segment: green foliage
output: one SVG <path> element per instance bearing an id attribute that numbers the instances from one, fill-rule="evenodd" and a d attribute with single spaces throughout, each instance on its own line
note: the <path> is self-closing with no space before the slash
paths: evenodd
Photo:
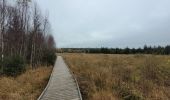
<path id="1" fill-rule="evenodd" d="M 166 46 L 164 52 L 165 54 L 169 55 L 170 53 L 170 46 Z"/>
<path id="2" fill-rule="evenodd" d="M 62 52 L 61 51 L 63 52 L 74 53 L 96 53 L 111 54 L 154 54 L 165 55 L 169 55 L 170 53 L 170 47 L 169 45 L 164 47 L 160 46 L 148 46 L 146 45 L 142 48 L 127 48 L 129 47 L 123 48 L 102 48 L 104 47 L 100 48 L 62 48 L 62 50 L 58 50 L 58 52 Z"/>
<path id="3" fill-rule="evenodd" d="M 0 57 L 0 75 L 4 74 L 3 73 L 2 61 Z"/>
<path id="4" fill-rule="evenodd" d="M 42 59 L 43 63 L 44 63 L 48 65 L 52 65 L 52 67 L 55 63 L 56 59 L 56 55 L 54 51 L 52 50 L 47 50 L 44 55 L 43 60 Z"/>
<path id="5" fill-rule="evenodd" d="M 3 66 L 4 66 L 3 70 L 3 74 L 7 75 L 8 76 L 16 76 L 24 72 L 25 70 L 25 63 L 22 57 L 20 56 L 13 56 L 11 57 L 7 57 L 4 59 Z"/>

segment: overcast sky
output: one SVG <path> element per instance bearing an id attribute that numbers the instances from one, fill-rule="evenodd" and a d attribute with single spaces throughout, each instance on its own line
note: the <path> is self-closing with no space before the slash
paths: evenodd
<path id="1" fill-rule="evenodd" d="M 128 47 L 140 47 L 145 44 L 152 45 L 165 45 L 170 44 L 170 0 L 37 0 L 40 7 L 44 12 L 47 11 L 49 12 L 50 20 L 52 28 L 53 34 L 57 43 L 57 47 Z"/>

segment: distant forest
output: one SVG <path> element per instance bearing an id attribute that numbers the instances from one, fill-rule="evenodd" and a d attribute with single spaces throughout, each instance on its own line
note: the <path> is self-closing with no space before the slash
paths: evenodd
<path id="1" fill-rule="evenodd" d="M 154 54 L 165 55 L 169 55 L 170 53 L 170 45 L 164 46 L 166 47 L 160 46 L 148 46 L 146 45 L 142 48 L 127 48 L 129 47 L 123 48 L 104 48 L 106 47 L 98 48 L 66 48 L 58 49 L 57 52 L 60 53 L 96 53 L 111 54 Z"/>

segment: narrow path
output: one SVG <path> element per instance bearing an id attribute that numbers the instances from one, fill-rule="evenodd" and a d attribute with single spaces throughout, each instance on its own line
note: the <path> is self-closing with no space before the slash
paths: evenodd
<path id="1" fill-rule="evenodd" d="M 69 70 L 62 57 L 60 56 L 58 56 L 53 71 L 51 75 L 51 77 L 48 84 L 46 88 L 41 95 L 38 100 L 82 100 L 81 97 L 81 96 L 78 85 L 77 86 L 77 82 L 73 77 L 73 76 Z"/>

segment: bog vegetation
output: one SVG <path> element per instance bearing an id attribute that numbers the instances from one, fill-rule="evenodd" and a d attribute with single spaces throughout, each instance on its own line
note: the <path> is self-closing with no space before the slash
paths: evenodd
<path id="1" fill-rule="evenodd" d="M 26 69 L 28 70 L 24 73 L 16 77 L 0 77 L 0 100 L 36 100 L 39 96 L 43 90 L 47 83 L 52 70 L 52 67 L 38 67 L 38 68 L 34 70 L 30 69 Z"/>
<path id="2" fill-rule="evenodd" d="M 52 68 L 51 66 L 53 65 L 56 58 L 55 53 L 55 43 L 53 37 L 50 33 L 50 24 L 48 20 L 48 15 L 41 14 L 41 10 L 38 8 L 37 4 L 30 0 L 0 0 L 0 100 L 36 100 L 43 90 L 45 86 L 48 81 Z"/>
<path id="3" fill-rule="evenodd" d="M 117 55 L 95 54 L 63 54 L 64 57 L 67 63 L 70 67 L 76 76 L 78 80 L 83 97 L 86 100 L 122 100 L 120 99 L 127 100 L 169 100 L 170 98 L 170 63 L 170 56 L 150 55 Z"/>
<path id="4" fill-rule="evenodd" d="M 36 3 L 30 0 L 0 0 L 0 73 L 1 75 L 16 76 L 24 72 L 26 68 L 25 67 L 30 65 L 33 69 L 37 68 L 38 65 L 47 65 L 45 66 L 53 65 L 55 60 L 55 43 L 53 37 L 50 33 L 50 24 L 48 20 L 48 15 L 43 15 L 38 7 Z"/>

